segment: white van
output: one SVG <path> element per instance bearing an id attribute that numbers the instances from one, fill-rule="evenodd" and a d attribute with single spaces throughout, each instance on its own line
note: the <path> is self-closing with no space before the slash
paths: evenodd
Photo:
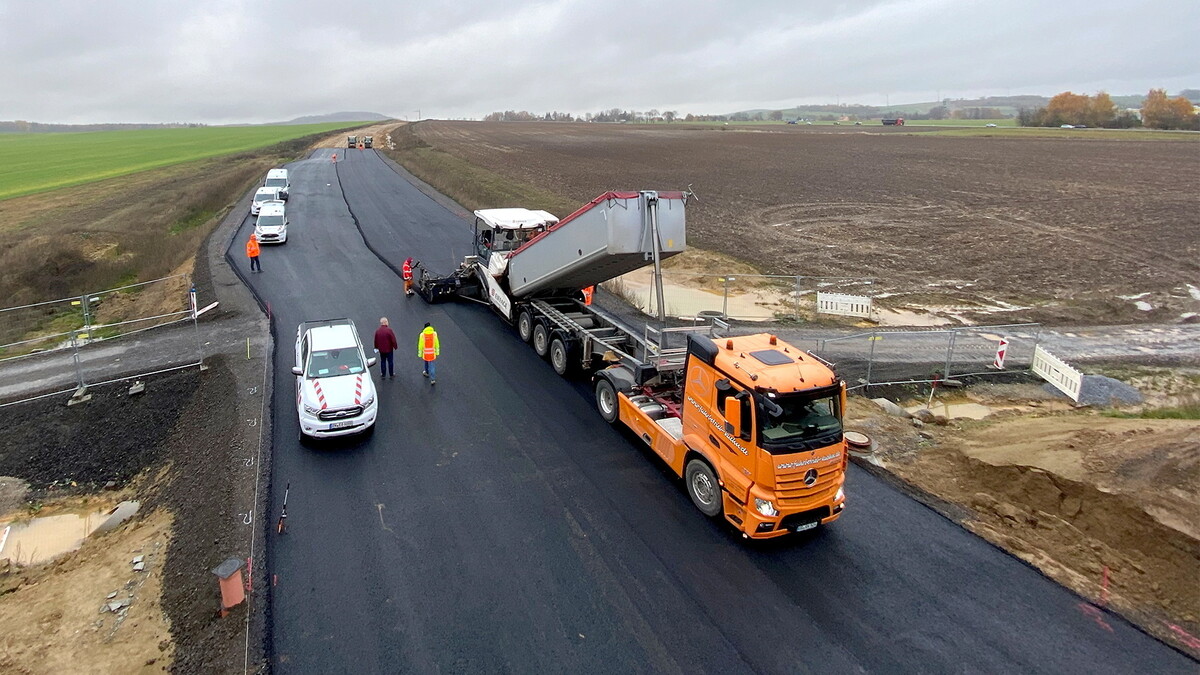
<path id="1" fill-rule="evenodd" d="M 290 187 L 288 169 L 273 169 L 269 170 L 263 187 L 274 187 L 279 189 L 279 198 L 286 201 L 287 200 Z"/>
<path id="2" fill-rule="evenodd" d="M 250 206 L 250 215 L 258 215 L 263 204 L 273 202 L 283 203 L 276 187 L 262 187 L 257 189 Z"/>
<path id="3" fill-rule="evenodd" d="M 262 207 L 255 224 L 254 232 L 259 242 L 263 244 L 272 243 L 286 244 L 287 238 L 287 228 L 288 222 L 283 202 L 265 202 Z"/>

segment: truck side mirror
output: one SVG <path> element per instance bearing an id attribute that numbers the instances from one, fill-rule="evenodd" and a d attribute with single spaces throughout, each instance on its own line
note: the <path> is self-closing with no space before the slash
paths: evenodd
<path id="1" fill-rule="evenodd" d="M 367 359 L 366 364 L 368 368 L 372 367 L 376 365 L 378 360 L 376 357 L 371 357 Z"/>
<path id="2" fill-rule="evenodd" d="M 723 413 L 726 421 L 725 430 L 727 433 L 740 435 L 740 431 L 742 427 L 742 403 L 734 397 L 727 397 L 724 402 L 724 408 Z"/>
<path id="3" fill-rule="evenodd" d="M 297 376 L 302 376 L 303 372 L 302 368 L 298 366 L 294 366 L 292 369 L 292 373 Z"/>

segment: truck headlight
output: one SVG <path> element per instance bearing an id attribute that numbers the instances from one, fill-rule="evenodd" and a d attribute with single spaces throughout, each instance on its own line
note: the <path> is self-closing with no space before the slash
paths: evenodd
<path id="1" fill-rule="evenodd" d="M 311 415 L 317 415 L 320 411 L 319 409 L 314 407 L 307 404 L 304 404 L 303 408 L 305 412 Z"/>
<path id="2" fill-rule="evenodd" d="M 372 396 L 363 401 L 362 406 L 365 408 L 370 406 L 375 402 L 375 398 L 376 397 Z"/>
<path id="3" fill-rule="evenodd" d="M 840 488 L 835 495 L 834 502 L 843 500 L 844 496 L 844 488 Z"/>
<path id="4" fill-rule="evenodd" d="M 770 500 L 755 498 L 755 502 L 756 510 L 762 515 L 770 517 L 775 517 L 779 515 L 779 512 Z"/>

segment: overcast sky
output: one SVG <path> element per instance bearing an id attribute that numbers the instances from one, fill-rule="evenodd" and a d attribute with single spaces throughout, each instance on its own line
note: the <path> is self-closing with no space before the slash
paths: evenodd
<path id="1" fill-rule="evenodd" d="M 1113 94 L 1143 93 L 1152 87 L 1200 88 L 1200 0 L 853 0 L 629 1 L 623 0 L 457 0 L 453 2 L 345 0 L 106 0 L 0 0 L 0 119 L 51 122 L 263 122 L 345 110 L 371 111 L 398 117 L 476 118 L 495 110 L 565 111 L 579 115 L 609 108 L 707 113 L 837 102 L 879 105 L 989 95 L 1108 91 Z"/>

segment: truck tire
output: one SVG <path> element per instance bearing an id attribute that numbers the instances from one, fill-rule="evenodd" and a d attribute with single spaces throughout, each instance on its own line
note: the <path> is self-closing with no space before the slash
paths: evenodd
<path id="1" fill-rule="evenodd" d="M 527 309 L 521 309 L 518 315 L 517 326 L 519 335 L 524 342 L 528 343 L 532 340 L 534 324 L 532 313 Z"/>
<path id="2" fill-rule="evenodd" d="M 697 509 L 707 516 L 715 518 L 720 515 L 723 509 L 721 487 L 712 469 L 707 462 L 701 459 L 693 459 L 687 463 L 685 471 L 685 480 L 687 491 Z"/>
<path id="3" fill-rule="evenodd" d="M 554 336 L 551 340 L 549 350 L 549 356 L 552 367 L 560 376 L 567 377 L 572 369 L 571 366 L 571 350 L 565 340 L 560 336 Z"/>
<path id="4" fill-rule="evenodd" d="M 595 385 L 595 395 L 597 407 L 600 414 L 603 419 L 610 424 L 616 424 L 619 419 L 619 407 L 618 396 L 615 388 L 611 382 L 605 378 L 598 378 Z"/>
<path id="5" fill-rule="evenodd" d="M 550 340 L 550 332 L 547 326 L 543 323 L 538 322 L 534 325 L 532 337 L 532 342 L 535 352 L 541 357 L 545 358 L 549 352 Z"/>

